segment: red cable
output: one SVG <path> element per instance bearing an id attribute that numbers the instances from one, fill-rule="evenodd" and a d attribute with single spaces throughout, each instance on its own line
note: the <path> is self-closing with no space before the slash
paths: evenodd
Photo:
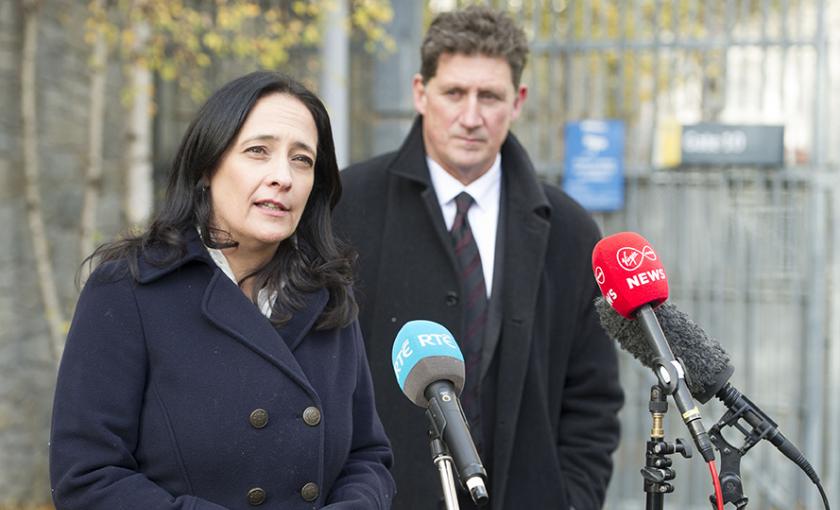
<path id="1" fill-rule="evenodd" d="M 712 478 L 715 492 L 716 504 L 717 510 L 724 510 L 722 491 L 716 469 L 715 461 L 711 459 L 708 463 Z"/>

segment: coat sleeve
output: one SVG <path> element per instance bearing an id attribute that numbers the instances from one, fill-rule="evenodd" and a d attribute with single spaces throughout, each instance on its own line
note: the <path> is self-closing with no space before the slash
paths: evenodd
<path id="1" fill-rule="evenodd" d="M 612 471 L 612 454 L 618 446 L 620 430 L 617 414 L 623 403 L 623 394 L 619 382 L 617 357 L 614 342 L 606 336 L 598 320 L 594 302 L 598 291 L 593 278 L 590 285 L 584 285 L 580 296 L 581 310 L 578 320 L 565 385 L 559 422 L 558 453 L 565 479 L 570 507 L 580 509 L 602 507 Z"/>
<path id="2" fill-rule="evenodd" d="M 357 382 L 353 397 L 353 434 L 351 450 L 348 458 L 328 497 L 325 508 L 347 510 L 385 510 L 390 508 L 395 492 L 395 483 L 389 471 L 392 463 L 392 454 L 389 442 L 376 410 L 372 382 L 359 325 L 357 321 L 352 327 L 357 359 Z"/>
<path id="3" fill-rule="evenodd" d="M 134 296 L 133 285 L 129 277 L 116 279 L 103 277 L 101 269 L 91 277 L 80 297 L 66 342 L 55 389 L 50 447 L 50 474 L 53 499 L 57 510 L 139 510 L 153 508 L 163 510 L 226 510 L 222 506 L 191 496 L 174 496 L 142 474 L 133 453 L 138 442 L 138 433 L 148 365 L 141 320 Z"/>

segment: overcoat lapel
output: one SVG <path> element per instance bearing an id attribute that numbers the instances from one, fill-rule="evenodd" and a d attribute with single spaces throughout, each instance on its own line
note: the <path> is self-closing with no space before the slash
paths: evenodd
<path id="1" fill-rule="evenodd" d="M 504 490 L 506 486 L 504 475 L 509 469 L 530 355 L 534 313 L 545 263 L 550 225 L 548 219 L 550 207 L 533 167 L 524 150 L 513 135 L 509 135 L 502 149 L 502 173 L 507 199 L 504 232 L 506 244 L 505 249 L 503 284 L 503 320 L 498 349 L 499 361 L 494 442 L 494 476 L 492 481 L 494 508 L 498 508 L 505 500 Z"/>
<path id="2" fill-rule="evenodd" d="M 389 171 L 400 177 L 413 181 L 423 188 L 421 194 L 425 209 L 437 235 L 442 247 L 446 252 L 453 268 L 457 268 L 457 263 L 452 245 L 435 191 L 432 185 L 427 163 L 422 133 L 422 118 L 418 116 L 397 156 L 389 167 Z M 400 204 L 390 204 L 389 210 L 400 211 Z"/>
<path id="3" fill-rule="evenodd" d="M 303 388 L 317 401 L 316 395 L 302 369 L 293 355 L 289 345 L 283 340 L 270 322 L 228 277 L 221 270 L 214 272 L 204 294 L 202 305 L 202 311 L 208 320 L 241 343 L 275 365 L 291 379 Z M 306 309 L 299 313 L 311 317 L 312 309 Z"/>
<path id="4" fill-rule="evenodd" d="M 229 278 L 218 268 L 209 255 L 196 231 L 191 230 L 184 233 L 187 249 L 185 255 L 172 263 L 162 266 L 140 258 L 138 283 L 147 284 L 191 262 L 200 262 L 208 265 L 212 271 L 202 297 L 201 310 L 206 319 L 223 331 L 276 366 L 305 391 L 315 402 L 319 401 L 318 397 L 292 353 L 322 311 L 328 299 L 328 294 L 325 289 L 307 296 L 307 304 L 303 310 L 295 313 L 294 319 L 285 325 L 281 332 L 289 337 L 284 339 L 271 323 Z"/>

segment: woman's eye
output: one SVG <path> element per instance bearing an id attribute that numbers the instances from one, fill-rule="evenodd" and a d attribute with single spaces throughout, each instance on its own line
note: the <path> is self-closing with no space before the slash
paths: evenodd
<path id="1" fill-rule="evenodd" d="M 266 147 L 264 146 L 254 146 L 252 147 L 248 147 L 245 152 L 250 153 L 261 155 L 266 155 L 268 152 Z"/>
<path id="2" fill-rule="evenodd" d="M 308 167 L 313 167 L 314 165 L 314 160 L 308 156 L 304 155 L 297 155 L 292 158 L 294 162 L 295 161 L 301 163 Z"/>

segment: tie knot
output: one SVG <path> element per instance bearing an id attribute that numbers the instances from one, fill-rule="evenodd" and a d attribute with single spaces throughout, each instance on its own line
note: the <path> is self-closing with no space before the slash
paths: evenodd
<path id="1" fill-rule="evenodd" d="M 455 201 L 458 214 L 465 214 L 474 202 L 474 200 L 472 196 L 466 192 L 461 192 L 455 197 Z"/>

